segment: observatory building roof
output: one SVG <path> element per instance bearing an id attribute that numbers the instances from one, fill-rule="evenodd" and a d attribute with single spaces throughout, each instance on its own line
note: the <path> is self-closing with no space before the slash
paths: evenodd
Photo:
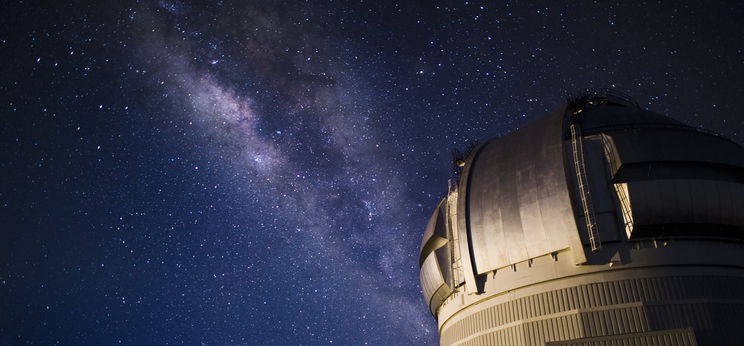
<path id="1" fill-rule="evenodd" d="M 476 277 L 532 258 L 562 251 L 570 251 L 576 264 L 587 262 L 587 253 L 601 249 L 603 243 L 663 236 L 708 236 L 741 238 L 744 234 L 744 149 L 728 139 L 694 128 L 662 115 L 640 109 L 637 105 L 608 97 L 594 97 L 571 102 L 555 112 L 505 136 L 489 140 L 472 150 L 465 162 L 459 181 L 437 207 L 426 228 L 420 253 L 421 279 L 425 297 L 433 313 L 451 291 L 464 284 L 471 290 L 476 288 Z M 701 233 L 699 225 L 718 225 Z"/>

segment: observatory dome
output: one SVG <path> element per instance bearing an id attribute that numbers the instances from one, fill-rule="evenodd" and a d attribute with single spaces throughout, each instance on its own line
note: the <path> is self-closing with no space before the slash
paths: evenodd
<path id="1" fill-rule="evenodd" d="M 440 201 L 425 229 L 420 254 L 420 279 L 425 300 L 438 322 L 442 344 L 563 345 L 610 341 L 644 340 L 649 346 L 665 338 L 717 344 L 729 342 L 734 324 L 725 317 L 733 306 L 744 309 L 744 149 L 735 142 L 655 113 L 642 110 L 630 99 L 614 93 L 577 98 L 557 111 L 503 137 L 494 138 L 474 148 L 467 157 L 458 181 L 451 182 L 447 196 Z"/>

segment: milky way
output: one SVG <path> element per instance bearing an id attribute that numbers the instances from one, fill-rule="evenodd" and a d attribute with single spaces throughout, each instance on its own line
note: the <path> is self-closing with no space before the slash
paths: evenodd
<path id="1" fill-rule="evenodd" d="M 221 155 L 219 159 L 230 161 L 227 174 L 239 178 L 257 201 L 259 207 L 292 227 L 279 231 L 290 249 L 282 249 L 293 262 L 316 262 L 283 269 L 289 271 L 322 270 L 319 275 L 333 290 L 336 299 L 356 302 L 353 324 L 345 327 L 340 319 L 336 330 L 353 328 L 368 315 L 391 320 L 390 329 L 399 329 L 402 335 L 421 328 L 429 322 L 420 313 L 420 298 L 411 292 L 410 283 L 416 279 L 410 265 L 416 253 L 410 250 L 419 235 L 409 230 L 421 227 L 401 210 L 416 202 L 404 193 L 405 187 L 398 174 L 386 161 L 388 153 L 376 129 L 368 124 L 368 115 L 345 89 L 356 87 L 341 77 L 335 77 L 331 85 L 287 81 L 263 68 L 259 77 L 269 80 L 268 85 L 288 93 L 278 97 L 288 112 L 284 116 L 290 124 L 269 131 L 261 126 L 282 115 L 268 114 L 254 108 L 256 101 L 250 96 L 265 90 L 246 86 L 241 91 L 191 63 L 194 59 L 188 53 L 172 48 L 164 52 L 162 47 L 178 47 L 178 43 L 159 38 L 157 46 L 147 45 L 159 57 L 169 56 L 161 73 L 168 84 L 164 89 L 175 99 L 173 107 L 186 103 L 191 124 L 214 139 L 203 144 Z M 279 20 L 256 29 L 274 33 L 268 38 L 259 35 L 238 43 L 242 51 L 277 48 L 252 46 L 251 40 L 269 41 L 273 44 L 297 38 L 281 33 L 292 23 L 282 23 L 288 19 Z M 324 144 L 304 143 L 293 133 L 309 131 Z M 348 313 L 355 309 L 324 308 L 317 317 L 328 320 L 326 315 Z M 263 56 L 254 61 L 259 65 L 271 65 L 272 56 Z M 337 76 L 332 63 L 324 63 L 329 75 Z M 244 232 L 267 232 L 266 228 L 249 228 Z M 311 74 L 297 67 L 296 75 L 305 76 Z M 311 44 L 314 38 L 305 38 Z"/>
<path id="2" fill-rule="evenodd" d="M 744 13 L 742 4 L 638 4 L 588 2 L 571 4 L 508 2 L 497 5 L 481 2 L 407 4 L 377 1 L 290 3 L 270 1 L 194 3 L 174 0 L 97 5 L 62 1 L 46 6 L 18 1 L 3 9 L 0 36 L 0 207 L 0 344 L 131 344 L 437 344 L 437 326 L 421 296 L 418 281 L 418 248 L 424 225 L 453 175 L 450 152 L 513 130 L 560 106 L 568 96 L 610 86 L 636 97 L 641 106 L 714 131 L 741 142 L 744 120 L 734 101 L 744 97 L 744 47 L 738 22 Z"/>
<path id="3" fill-rule="evenodd" d="M 220 159 L 231 161 L 224 173 L 246 189 L 257 204 L 253 206 L 276 218 L 278 224 L 290 226 L 279 231 L 290 249 L 283 250 L 290 261 L 299 265 L 281 270 L 296 271 L 314 271 L 325 283 L 323 289 L 333 288 L 334 300 L 353 301 L 356 308 L 340 310 L 330 306 L 314 312 L 322 319 L 328 319 L 327 314 L 354 316 L 351 326 L 340 320 L 334 330 L 352 329 L 367 318 L 389 319 L 392 333 L 411 337 L 410 331 L 423 329 L 431 321 L 420 313 L 420 297 L 411 288 L 416 276 L 412 266 L 416 252 L 410 250 L 418 239 L 418 234 L 409 230 L 421 228 L 404 210 L 417 202 L 405 194 L 406 186 L 396 170 L 388 163 L 389 145 L 378 132 L 384 130 L 368 124 L 370 109 L 365 109 L 356 95 L 370 92 L 336 71 L 340 69 L 329 58 L 320 63 L 308 63 L 318 55 L 311 53 L 304 61 L 288 63 L 289 73 L 272 71 L 277 48 L 286 52 L 290 48 L 259 46 L 253 41 L 274 43 L 290 41 L 289 46 L 314 45 L 313 52 L 324 49 L 321 38 L 284 32 L 292 25 L 287 17 L 268 20 L 260 20 L 254 30 L 262 33 L 235 42 L 258 68 L 256 77 L 265 81 L 266 87 L 252 83 L 239 89 L 232 82 L 220 80 L 209 68 L 220 63 L 218 59 L 206 59 L 209 65 L 198 66 L 196 56 L 176 38 L 155 34 L 145 41 L 143 49 L 162 61 L 156 79 L 172 100 L 175 109 L 184 104 L 189 118 L 188 125 L 197 127 L 197 132 L 208 134 L 210 139 L 204 142 L 208 151 L 219 153 Z M 285 114 L 279 114 L 274 110 L 257 109 L 255 96 L 268 88 L 279 91 L 278 99 Z M 265 11 L 247 8 L 251 17 L 266 18 Z M 295 133 L 310 132 L 312 137 L 309 143 Z M 245 232 L 267 232 L 267 229 L 246 227 Z M 163 6 L 176 16 L 184 14 L 170 6 Z M 425 331 L 412 338 L 426 337 L 432 331 Z M 218 47 L 212 54 L 222 56 Z M 318 304 L 318 296 L 308 298 Z M 313 70 L 328 71 L 314 74 Z"/>

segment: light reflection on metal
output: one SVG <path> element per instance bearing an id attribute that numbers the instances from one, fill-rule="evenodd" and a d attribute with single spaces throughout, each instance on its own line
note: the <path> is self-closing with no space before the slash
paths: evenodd
<path id="1" fill-rule="evenodd" d="M 629 196 L 628 187 L 627 183 L 620 183 L 616 184 L 612 184 L 614 190 L 618 199 L 621 208 L 624 227 L 626 235 L 629 239 L 631 237 L 633 230 L 633 215 Z"/>
<path id="2" fill-rule="evenodd" d="M 468 208 L 459 210 L 458 216 L 467 221 L 467 229 L 459 234 L 467 233 L 475 274 L 482 275 L 507 266 L 556 251 L 570 248 L 577 263 L 583 263 L 584 249 L 574 216 L 571 195 L 573 191 L 569 189 L 565 164 L 563 134 L 564 112 L 560 111 L 526 126 L 518 131 L 485 143 L 478 153 L 468 164 L 469 174 L 462 176 L 469 181 L 460 184 L 459 199 L 467 203 Z"/>
<path id="3" fill-rule="evenodd" d="M 613 183 L 613 180 L 620 167 L 620 162 L 618 153 L 612 137 L 601 133 L 600 138 L 605 159 L 607 163 L 608 173 L 608 181 L 613 188 L 616 200 L 620 207 L 623 221 L 623 228 L 628 239 L 630 238 L 633 230 L 633 215 L 629 197 L 628 187 L 626 183 Z"/>
<path id="4" fill-rule="evenodd" d="M 420 276 L 423 294 L 428 303 L 429 308 L 432 314 L 435 315 L 437 310 L 445 299 L 451 294 L 451 290 L 446 283 L 437 259 L 436 253 L 432 252 L 425 260 L 421 267 Z"/>
<path id="5" fill-rule="evenodd" d="M 420 278 L 426 304 L 437 320 L 442 345 L 575 344 L 596 339 L 630 344 L 642 337 L 650 345 L 659 345 L 670 337 L 688 344 L 731 344 L 744 338 L 744 331 L 728 322 L 744 304 L 744 148 L 731 141 L 690 127 L 666 117 L 640 109 L 635 103 L 609 94 L 599 98 L 589 95 L 538 121 L 508 135 L 488 141 L 470 151 L 468 157 L 455 163 L 463 171 L 449 182 L 447 196 L 440 201 L 428 224 L 422 244 Z M 586 233 L 576 225 L 577 221 L 587 222 Z"/>

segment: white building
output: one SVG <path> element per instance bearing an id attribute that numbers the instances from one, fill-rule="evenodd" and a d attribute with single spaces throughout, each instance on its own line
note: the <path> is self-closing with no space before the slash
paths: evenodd
<path id="1" fill-rule="evenodd" d="M 427 226 L 421 246 L 420 277 L 425 300 L 438 323 L 441 345 L 740 345 L 744 339 L 744 148 L 732 141 L 644 110 L 624 97 L 610 94 L 577 98 L 558 111 L 501 138 L 495 138 L 473 149 L 465 160 L 459 181 L 451 183 L 449 193 L 438 205 Z"/>

